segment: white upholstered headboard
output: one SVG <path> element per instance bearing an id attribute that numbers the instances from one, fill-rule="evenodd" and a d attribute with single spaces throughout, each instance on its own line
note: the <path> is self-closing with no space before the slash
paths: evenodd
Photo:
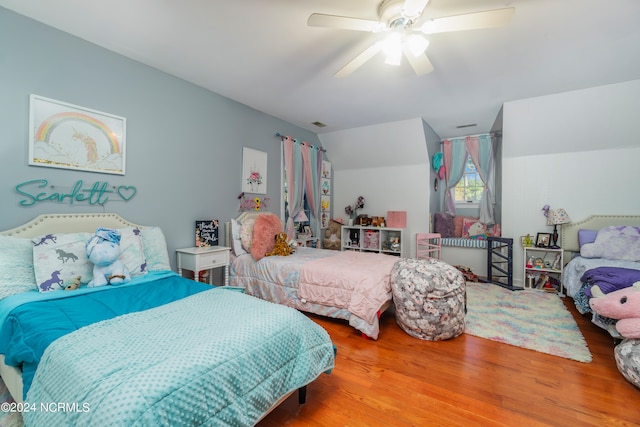
<path id="1" fill-rule="evenodd" d="M 132 223 L 126 220 L 117 214 L 113 213 L 80 213 L 78 214 L 44 214 L 38 216 L 24 224 L 10 230 L 0 231 L 0 234 L 5 235 L 24 238 L 32 238 L 47 233 L 56 233 L 95 232 L 98 227 L 116 228 L 131 227 L 136 227 L 143 228 L 144 226 Z"/>
<path id="2" fill-rule="evenodd" d="M 580 229 L 597 230 L 607 226 L 621 226 L 625 225 L 640 226 L 640 215 L 592 215 L 585 219 L 577 222 L 573 222 L 562 226 L 561 233 L 561 243 L 564 250 L 567 251 L 579 252 L 580 250 L 578 239 L 578 232 Z"/>
<path id="3" fill-rule="evenodd" d="M 235 219 L 242 223 L 242 221 L 253 218 L 255 218 L 262 214 L 271 213 L 267 211 L 244 211 Z M 225 223 L 225 241 L 227 246 L 232 246 L 231 241 L 231 222 L 229 221 Z"/>

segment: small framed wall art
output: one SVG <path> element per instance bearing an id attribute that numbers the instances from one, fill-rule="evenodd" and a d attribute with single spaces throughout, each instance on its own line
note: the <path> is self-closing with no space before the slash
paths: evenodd
<path id="1" fill-rule="evenodd" d="M 242 192 L 256 194 L 267 194 L 267 153 L 246 147 L 243 147 L 243 158 L 242 181 Z"/>
<path id="2" fill-rule="evenodd" d="M 126 118 L 32 94 L 30 98 L 29 142 L 29 165 L 59 168 L 121 175 L 125 175 L 126 131 Z"/>

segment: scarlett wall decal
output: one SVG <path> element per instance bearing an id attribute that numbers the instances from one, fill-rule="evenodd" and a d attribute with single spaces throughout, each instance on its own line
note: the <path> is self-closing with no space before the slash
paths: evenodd
<path id="1" fill-rule="evenodd" d="M 110 201 L 129 201 L 137 194 L 137 190 L 135 186 L 120 185 L 118 186 L 110 186 L 108 182 L 97 181 L 91 185 L 86 185 L 82 180 L 78 180 L 72 187 L 63 191 L 62 187 L 51 185 L 44 179 L 23 182 L 15 186 L 15 191 L 23 197 L 18 203 L 20 206 L 27 207 L 43 202 L 65 203 L 71 205 L 82 204 L 103 206 Z"/>

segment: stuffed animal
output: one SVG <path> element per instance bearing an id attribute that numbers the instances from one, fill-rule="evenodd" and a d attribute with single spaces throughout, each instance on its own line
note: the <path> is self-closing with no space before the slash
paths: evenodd
<path id="1" fill-rule="evenodd" d="M 79 289 L 81 285 L 81 276 L 77 276 L 74 280 L 74 281 L 66 285 L 64 289 L 65 290 L 67 291 Z"/>
<path id="2" fill-rule="evenodd" d="M 265 254 L 265 256 L 286 256 L 290 255 L 293 251 L 287 242 L 287 234 L 284 232 L 280 232 L 275 236 L 276 242 L 273 250 Z"/>
<path id="3" fill-rule="evenodd" d="M 86 286 L 90 288 L 102 286 L 110 284 L 115 285 L 126 283 L 130 281 L 130 273 L 119 259 L 121 253 L 120 242 L 121 235 L 117 230 L 104 228 L 98 228 L 94 236 L 89 239 L 86 245 L 86 250 L 89 260 L 94 264 L 93 271 L 93 280 Z"/>
<path id="4" fill-rule="evenodd" d="M 591 292 L 593 297 L 589 300 L 589 304 L 592 310 L 599 315 L 617 320 L 615 327 L 618 332 L 625 338 L 640 339 L 640 281 L 635 283 L 630 287 L 625 288 L 605 294 L 600 289 L 597 285 L 591 286 Z"/>
<path id="5" fill-rule="evenodd" d="M 341 230 L 342 224 L 334 220 L 330 220 L 327 228 L 325 231 L 325 237 L 323 241 L 323 248 L 328 249 L 339 250 L 341 245 Z"/>

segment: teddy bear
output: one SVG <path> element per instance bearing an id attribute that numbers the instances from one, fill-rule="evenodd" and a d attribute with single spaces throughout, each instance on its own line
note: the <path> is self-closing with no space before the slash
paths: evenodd
<path id="1" fill-rule="evenodd" d="M 94 264 L 93 271 L 93 278 L 87 286 L 89 288 L 102 286 L 110 284 L 115 285 L 123 284 L 130 281 L 130 273 L 119 258 L 121 252 L 120 243 L 121 235 L 116 229 L 98 228 L 94 236 L 91 237 L 86 244 L 86 250 L 89 260 Z"/>
<path id="2" fill-rule="evenodd" d="M 325 231 L 325 237 L 323 241 L 323 248 L 326 249 L 339 250 L 341 245 L 341 230 L 342 224 L 339 222 L 331 219 Z"/>
<path id="3" fill-rule="evenodd" d="M 79 289 L 81 285 L 81 276 L 77 276 L 72 282 L 65 285 L 64 290 L 68 291 L 73 290 Z"/>
<path id="4" fill-rule="evenodd" d="M 631 287 L 621 289 L 605 294 L 600 289 L 597 285 L 591 286 L 591 292 L 593 297 L 589 300 L 589 305 L 594 312 L 602 316 L 617 320 L 615 327 L 618 333 L 625 338 L 636 339 L 640 339 L 640 281 L 634 283 Z"/>
<path id="5" fill-rule="evenodd" d="M 286 256 L 290 255 L 293 251 L 287 242 L 287 234 L 284 232 L 280 232 L 275 236 L 276 242 L 273 250 L 265 254 L 265 256 Z"/>

